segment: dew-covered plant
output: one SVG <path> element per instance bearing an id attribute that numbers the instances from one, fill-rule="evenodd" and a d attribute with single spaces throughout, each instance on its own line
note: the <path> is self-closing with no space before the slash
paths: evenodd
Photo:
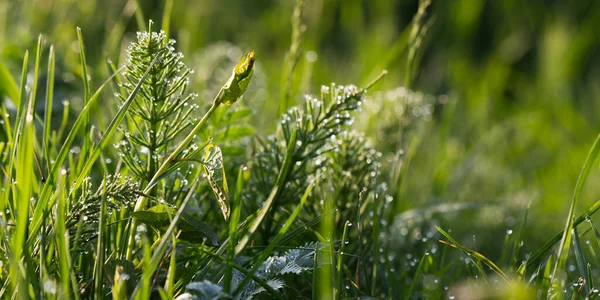
<path id="1" fill-rule="evenodd" d="M 140 87 L 128 110 L 127 126 L 121 128 L 124 136 L 122 140 L 114 146 L 118 148 L 119 153 L 130 172 L 146 184 L 153 178 L 161 164 L 167 159 L 168 155 L 176 146 L 175 139 L 185 133 L 188 128 L 198 121 L 191 113 L 199 106 L 192 102 L 196 94 L 188 92 L 189 75 L 194 72 L 182 62 L 183 54 L 176 52 L 174 48 L 175 41 L 168 39 L 164 32 L 152 32 L 152 22 L 148 32 L 137 32 L 137 42 L 132 43 L 127 50 L 127 57 L 121 83 L 119 83 L 120 93 L 114 94 L 124 103 L 147 72 L 146 78 Z M 149 65 L 155 58 L 159 58 L 153 65 Z"/>
<path id="2" fill-rule="evenodd" d="M 317 174 L 316 170 L 326 165 L 329 160 L 326 154 L 336 150 L 339 145 L 335 140 L 352 122 L 353 118 L 350 113 L 360 108 L 365 91 L 353 85 L 345 86 L 333 84 L 321 87 L 321 94 L 319 98 L 306 94 L 303 107 L 292 107 L 282 115 L 277 133 L 258 143 L 259 147 L 254 155 L 251 188 L 253 192 L 252 198 L 266 200 L 272 188 L 272 182 L 279 176 L 278 171 L 284 160 L 288 147 L 294 148 L 290 158 L 290 167 L 285 174 L 281 174 L 285 182 L 276 202 L 283 201 L 292 201 L 302 193 L 308 184 L 306 179 L 312 174 Z"/>
<path id="3" fill-rule="evenodd" d="M 529 254 L 526 250 L 527 212 L 506 231 L 504 240 L 483 246 L 476 236 L 459 232 L 458 223 L 471 227 L 480 225 L 466 216 L 494 219 L 505 212 L 494 206 L 462 202 L 463 191 L 452 192 L 457 202 L 439 203 L 436 192 L 443 187 L 449 161 L 430 154 L 440 139 L 452 139 L 449 119 L 456 105 L 451 97 L 428 95 L 412 84 L 433 18 L 429 18 L 430 0 L 421 0 L 413 23 L 399 37 L 389 58 L 373 69 L 393 63 L 399 53 L 407 53 L 404 86 L 397 87 L 397 73 L 380 92 L 374 89 L 382 76 L 363 86 L 331 84 L 312 91 L 315 53 L 303 60 L 303 38 L 313 16 L 302 0 L 295 3 L 290 51 L 273 76 L 273 64 L 258 67 L 254 50 L 244 56 L 240 47 L 220 42 L 197 52 L 186 28 L 170 29 L 169 15 L 174 1 L 166 0 L 162 29 L 158 31 L 153 23 L 143 24 L 142 6 L 136 7 L 137 34 L 118 36 L 124 29 L 116 25 L 110 44 L 134 40 L 125 47 L 122 68 L 108 62 L 109 75 L 102 72 L 105 68 L 89 62 L 81 28 L 77 29 L 76 60 L 60 62 L 75 69 L 55 71 L 55 60 L 66 53 L 55 53 L 40 36 L 35 56 L 25 52 L 20 80 L 0 61 L 0 143 L 0 297 L 18 299 L 407 299 L 454 299 L 476 297 L 525 299 L 598 298 L 597 226 L 590 217 L 600 209 L 598 202 L 577 216 L 574 211 L 584 196 L 583 185 L 600 156 L 600 139 L 592 146 L 575 188 L 565 229 Z M 52 103 L 66 101 L 55 89 L 55 79 L 81 78 L 81 96 L 65 107 L 63 119 L 56 122 Z M 502 254 L 499 260 L 484 254 L 491 246 Z M 416 157 L 434 167 L 434 172 L 412 161 Z M 415 206 L 418 198 L 428 198 L 428 207 Z M 117 60 L 115 49 L 100 49 Z M 269 118 L 272 111 L 282 111 L 280 118 Z M 195 77 L 189 65 L 200 71 Z M 457 146 L 453 151 L 468 151 Z"/>
<path id="4" fill-rule="evenodd" d="M 314 267 L 315 252 L 317 248 L 317 243 L 310 243 L 291 250 L 287 251 L 281 256 L 270 256 L 256 269 L 252 281 L 244 281 L 249 270 L 234 270 L 232 280 L 232 289 L 242 291 L 233 298 L 238 299 L 253 299 L 261 294 L 265 295 L 268 289 L 271 291 L 282 291 L 286 285 L 285 276 L 295 275 L 299 275 L 307 271 L 312 271 Z M 232 297 L 232 295 L 227 293 L 221 285 L 205 280 L 200 282 L 192 282 L 186 286 L 186 292 L 177 298 L 179 300 L 191 299 L 195 300 L 202 299 L 216 299 L 220 297 Z M 243 283 L 246 283 L 241 287 L 239 285 Z"/>

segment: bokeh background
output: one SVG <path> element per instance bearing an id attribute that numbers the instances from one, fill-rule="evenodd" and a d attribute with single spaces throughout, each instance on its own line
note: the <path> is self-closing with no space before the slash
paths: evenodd
<path id="1" fill-rule="evenodd" d="M 524 239 L 525 253 L 536 249 L 563 227 L 577 176 L 589 149 L 600 130 L 600 1 L 495 1 L 473 0 L 433 1 L 423 17 L 428 29 L 417 50 L 412 68 L 407 68 L 408 40 L 419 1 L 381 0 L 305 0 L 304 18 L 306 27 L 300 46 L 300 56 L 292 86 L 293 102 L 300 102 L 303 93 L 319 93 L 320 85 L 333 82 L 363 86 L 386 68 L 390 73 L 371 90 L 371 100 L 358 115 L 354 128 L 363 131 L 374 147 L 383 153 L 383 167 L 389 169 L 399 149 L 408 157 L 402 182 L 387 182 L 395 198 L 394 211 L 402 221 L 419 215 L 415 222 L 435 222 L 451 228 L 453 236 L 494 259 L 500 256 L 498 245 L 509 231 L 517 228 L 530 204 Z M 177 0 L 172 7 L 170 33 L 189 66 L 196 70 L 194 79 L 200 102 L 208 103 L 228 74 L 232 64 L 245 52 L 255 48 L 258 59 L 257 73 L 244 102 L 258 111 L 253 121 L 259 135 L 271 132 L 277 124 L 283 87 L 283 63 L 291 41 L 291 22 L 295 0 L 255 0 L 189 1 Z M 99 85 L 111 74 L 104 61 L 122 62 L 127 45 L 151 18 L 157 26 L 163 26 L 164 1 L 139 1 L 140 11 L 136 14 L 137 2 L 132 0 L 1 0 L 0 5 L 0 59 L 14 78 L 18 78 L 24 52 L 34 53 L 38 34 L 43 34 L 47 45 L 54 44 L 57 53 L 58 99 L 70 101 L 74 110 L 81 106 L 82 89 L 76 27 L 82 28 L 92 85 Z M 588 181 L 578 207 L 580 212 L 600 198 L 599 171 L 595 168 Z M 397 98 L 407 94 L 434 103 L 406 113 L 398 110 Z M 116 100 L 107 92 L 104 103 L 97 112 L 97 122 L 114 114 Z M 398 134 L 398 123 L 407 119 L 407 113 L 418 120 L 409 132 Z"/>

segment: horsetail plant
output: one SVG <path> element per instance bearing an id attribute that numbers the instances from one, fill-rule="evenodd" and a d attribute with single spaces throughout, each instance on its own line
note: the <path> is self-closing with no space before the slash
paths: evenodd
<path id="1" fill-rule="evenodd" d="M 223 157 L 218 146 L 210 144 L 210 140 L 204 142 L 199 146 L 193 143 L 197 135 L 217 108 L 222 104 L 230 105 L 239 100 L 247 88 L 252 76 L 256 54 L 252 51 L 243 58 L 234 69 L 230 78 L 220 90 L 209 109 L 200 121 L 190 117 L 197 106 L 189 102 L 197 95 L 186 92 L 189 81 L 188 76 L 192 71 L 181 61 L 183 55 L 174 51 L 174 40 L 168 40 L 164 32 L 151 33 L 139 33 L 137 42 L 129 47 L 124 82 L 120 83 L 122 93 L 116 95 L 123 100 L 135 81 L 139 81 L 140 75 L 148 71 L 147 62 L 160 55 L 160 61 L 149 70 L 150 74 L 144 82 L 137 98 L 133 103 L 129 116 L 129 132 L 125 132 L 123 140 L 115 145 L 124 161 L 134 175 L 145 183 L 136 203 L 130 229 L 126 255 L 128 259 L 132 258 L 136 232 L 136 213 L 144 212 L 170 214 L 171 209 L 153 207 L 151 211 L 145 211 L 148 198 L 155 197 L 159 181 L 179 170 L 182 163 L 190 161 L 199 161 L 204 167 L 205 174 L 216 197 L 225 220 L 229 217 L 228 190 L 222 161 Z M 179 134 L 186 131 L 190 126 L 194 126 L 182 140 L 177 139 Z M 204 228 L 201 232 L 209 231 L 202 222 L 194 222 Z M 204 158 L 197 158 L 203 149 L 206 153 Z M 169 202 L 177 202 L 177 198 Z M 194 173 L 191 169 L 188 174 Z"/>
<path id="2" fill-rule="evenodd" d="M 153 178 L 158 168 L 172 149 L 172 143 L 179 134 L 193 124 L 195 120 L 189 117 L 198 106 L 189 102 L 197 95 L 187 91 L 189 81 L 188 76 L 192 71 L 181 61 L 183 54 L 174 51 L 173 45 L 176 41 L 167 39 L 165 32 L 137 32 L 137 41 L 129 46 L 126 68 L 123 74 L 124 82 L 120 83 L 121 93 L 116 93 L 117 97 L 124 102 L 145 73 L 150 67 L 149 74 L 140 89 L 129 110 L 127 126 L 120 129 L 125 133 L 122 141 L 115 145 L 119 150 L 119 154 L 130 171 L 146 184 Z M 151 68 L 148 63 L 158 56 L 162 56 Z"/>

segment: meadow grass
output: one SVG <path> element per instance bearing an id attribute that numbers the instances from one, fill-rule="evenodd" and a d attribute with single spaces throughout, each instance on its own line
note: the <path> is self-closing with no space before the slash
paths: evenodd
<path id="1" fill-rule="evenodd" d="M 2 164 L 0 203 L 0 297 L 12 299 L 244 299 L 248 298 L 305 299 L 594 299 L 598 297 L 600 232 L 592 219 L 600 204 L 585 202 L 583 213 L 576 213 L 600 155 L 600 135 L 589 149 L 573 187 L 569 210 L 561 214 L 562 231 L 553 227 L 548 238 L 534 238 L 529 229 L 544 227 L 545 211 L 537 212 L 530 198 L 526 206 L 502 206 L 497 203 L 460 201 L 414 205 L 418 195 L 426 193 L 470 197 L 479 191 L 486 196 L 489 182 L 464 190 L 470 177 L 461 175 L 486 162 L 484 142 L 473 149 L 453 177 L 441 172 L 428 173 L 423 157 L 436 142 L 446 146 L 435 163 L 439 171 L 454 167 L 456 115 L 464 112 L 454 94 L 434 96 L 412 90 L 424 52 L 422 48 L 433 22 L 430 1 L 420 0 L 416 14 L 387 53 L 365 71 L 360 85 L 330 83 L 298 100 L 296 96 L 309 84 L 313 62 L 303 60 L 302 49 L 310 35 L 307 26 L 308 1 L 298 0 L 290 10 L 291 38 L 277 75 L 266 75 L 260 59 L 269 60 L 268 53 L 228 50 L 238 55 L 223 68 L 216 59 L 203 82 L 194 82 L 195 73 L 182 53 L 189 48 L 182 33 L 183 46 L 177 49 L 170 23 L 178 6 L 167 0 L 161 12 L 162 27 L 147 21 L 140 4 L 131 0 L 136 9 L 124 15 L 135 18 L 139 33 L 126 44 L 126 56 L 119 68 L 111 60 L 90 62 L 85 27 L 72 28 L 76 37 L 71 46 L 79 55 L 61 58 L 63 46 L 46 45 L 48 39 L 40 34 L 32 56 L 27 50 L 21 56 L 21 73 L 15 75 L 0 59 L 0 95 L 5 96 L 1 108 L 0 160 Z M 60 95 L 58 59 L 78 66 L 81 107 L 75 111 Z M 266 76 L 279 86 L 264 111 L 249 99 Z M 404 85 L 388 89 L 383 87 L 393 63 L 403 54 Z M 110 57 L 125 28 L 120 22 L 107 32 L 105 53 Z M 485 218 L 511 209 L 511 225 L 487 225 Z M 488 132 L 490 143 L 499 141 L 509 129 L 504 127 Z M 384 135 L 387 143 L 372 143 Z M 212 91 L 211 98 L 197 100 Z M 474 226 L 485 231 L 475 235 Z M 279 118 L 268 118 L 274 110 Z"/>

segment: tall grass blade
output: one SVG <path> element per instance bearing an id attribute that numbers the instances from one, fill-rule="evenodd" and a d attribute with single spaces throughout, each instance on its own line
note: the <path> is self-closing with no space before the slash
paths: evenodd
<path id="1" fill-rule="evenodd" d="M 104 258 L 104 254 L 106 247 L 104 242 L 105 238 L 106 206 L 107 197 L 106 196 L 106 181 L 103 181 L 101 189 L 104 191 L 100 200 L 101 201 L 98 219 L 98 235 L 96 239 L 97 244 L 96 251 L 96 257 L 94 269 L 95 269 L 94 276 L 94 298 L 97 300 L 103 298 L 103 280 Z"/>
<path id="2" fill-rule="evenodd" d="M 255 264 L 253 269 L 248 273 L 254 275 L 260 267 L 263 262 L 271 255 L 274 250 L 279 244 L 302 210 L 314 186 L 313 184 L 309 184 L 306 190 L 299 203 L 284 224 L 277 234 L 269 244 L 266 249 L 263 250 L 259 256 L 253 263 Z M 246 276 L 239 285 L 233 295 L 238 295 L 242 290 L 246 283 L 250 280 L 250 276 Z"/>
<path id="3" fill-rule="evenodd" d="M 48 59 L 48 66 L 46 88 L 44 123 L 44 131 L 42 145 L 43 156 L 45 163 L 46 170 L 50 171 L 50 152 L 51 124 L 53 105 L 54 84 L 55 72 L 55 62 L 54 47 L 55 46 L 51 45 L 49 50 Z"/>
<path id="4" fill-rule="evenodd" d="M 70 291 L 71 279 L 71 262 L 69 242 L 69 234 L 66 228 L 65 222 L 66 224 L 65 218 L 67 211 L 67 197 L 64 185 L 60 183 L 64 182 L 66 176 L 62 175 L 58 178 L 59 184 L 58 193 L 58 199 L 55 230 L 56 236 L 55 234 L 59 272 L 59 280 L 61 288 L 61 292 L 58 294 L 65 299 L 69 299 L 71 295 Z"/>
<path id="5" fill-rule="evenodd" d="M 256 218 L 250 226 L 248 231 L 238 244 L 235 253 L 238 254 L 243 250 L 253 234 L 261 223 L 269 210 L 278 194 L 283 188 L 291 167 L 292 169 L 291 163 L 293 159 L 293 155 L 296 144 L 297 132 L 297 127 L 294 127 L 291 134 L 282 166 L 279 172 L 274 186 L 270 194 Z"/>
<path id="6" fill-rule="evenodd" d="M 27 299 L 30 297 L 28 289 L 29 284 L 27 273 L 25 267 L 28 263 L 25 258 L 29 257 L 23 253 L 28 249 L 24 247 L 24 242 L 26 238 L 29 213 L 29 203 L 32 191 L 33 181 L 33 173 L 34 119 L 33 111 L 34 105 L 34 99 L 30 97 L 26 102 L 27 95 L 26 93 L 27 75 L 28 53 L 26 52 L 24 60 L 23 69 L 21 80 L 20 98 L 22 103 L 19 109 L 15 138 L 15 143 L 13 153 L 11 160 L 10 171 L 12 171 L 15 156 L 18 163 L 15 167 L 15 177 L 16 183 L 11 184 L 14 188 L 14 200 L 13 204 L 15 225 L 16 229 L 10 237 L 11 245 L 11 257 L 10 271 L 11 283 L 13 290 L 17 291 L 20 298 Z M 7 180 L 12 180 L 11 172 Z"/>
<path id="7" fill-rule="evenodd" d="M 233 266 L 235 255 L 235 250 L 238 234 L 238 225 L 242 209 L 241 202 L 242 194 L 245 182 L 244 177 L 247 172 L 246 166 L 239 169 L 236 185 L 236 188 L 232 202 L 233 209 L 229 223 L 229 238 L 228 240 L 229 244 L 227 254 L 227 264 L 224 279 L 224 289 L 226 293 L 231 293 L 231 284 L 233 273 Z"/>
<path id="8" fill-rule="evenodd" d="M 88 177 L 89 172 L 96 160 L 100 155 L 102 151 L 111 141 L 112 135 L 116 132 L 117 128 L 124 118 L 130 106 L 146 78 L 152 69 L 152 67 L 161 57 L 160 53 L 154 58 L 145 74 L 143 76 L 127 99 L 123 104 L 115 116 L 109 124 L 101 139 L 93 149 L 85 161 L 85 163 L 81 169 L 78 177 L 73 185 L 72 190 L 77 190 L 87 175 Z"/>
<path id="9" fill-rule="evenodd" d="M 74 122 L 54 161 L 50 170 L 47 175 L 46 181 L 39 195 L 37 203 L 35 205 L 33 216 L 30 227 L 31 236 L 36 236 L 32 234 L 37 232 L 41 226 L 48 212 L 48 207 L 52 206 L 50 202 L 50 193 L 56 190 L 57 184 L 56 179 L 68 155 L 72 145 L 84 120 L 84 116 L 83 112 L 89 111 L 94 103 L 100 98 L 100 94 L 115 74 L 105 81 L 91 98 L 87 105 L 82 109 L 81 113 Z M 68 114 L 63 115 L 68 117 Z"/>
<path id="10" fill-rule="evenodd" d="M 87 64 L 85 54 L 85 50 L 83 41 L 82 30 L 78 26 L 76 30 L 77 32 L 78 44 L 80 57 L 80 61 L 82 66 L 82 75 L 84 94 L 83 100 L 84 102 L 84 106 L 88 105 L 90 94 L 89 77 L 87 69 Z M 81 170 L 83 163 L 87 161 L 87 155 L 90 150 L 92 141 L 90 136 L 91 126 L 89 110 L 85 113 L 81 112 L 84 116 L 84 127 L 83 146 L 80 153 L 80 158 L 77 167 L 77 171 Z"/>
<path id="11" fill-rule="evenodd" d="M 168 242 L 172 237 L 179 221 L 182 217 L 183 212 L 187 204 L 192 197 L 200 181 L 196 180 L 189 190 L 186 196 L 173 218 L 167 230 L 162 236 L 158 245 L 151 256 L 145 255 L 144 260 L 144 272 L 147 276 L 151 276 L 158 267 L 159 263 L 167 249 Z M 134 298 L 138 291 L 144 291 L 148 289 L 147 282 L 141 281 L 136 287 L 130 298 Z M 143 294 L 141 294 L 143 299 Z"/>
<path id="12" fill-rule="evenodd" d="M 541 263 L 542 259 L 549 255 L 552 249 L 561 239 L 564 235 L 564 231 L 560 231 L 562 232 L 557 233 L 554 237 L 547 242 L 527 259 L 528 268 L 535 268 Z M 600 209 L 600 201 L 597 201 L 591 206 L 574 221 L 572 227 L 576 227 Z"/>
<path id="13" fill-rule="evenodd" d="M 552 274 L 552 279 L 553 285 L 563 286 L 566 279 L 565 276 L 557 276 L 560 274 L 567 274 L 563 272 L 557 273 L 558 270 L 563 270 L 566 264 L 569 252 L 571 241 L 572 230 L 574 226 L 575 218 L 575 210 L 579 197 L 579 196 L 584 184 L 588 177 L 592 167 L 598 159 L 600 155 L 600 136 L 599 134 L 591 148 L 577 180 L 565 226 L 557 255 L 557 259 Z"/>
<path id="14" fill-rule="evenodd" d="M 588 265 L 584 254 L 577 229 L 577 227 L 573 227 L 573 245 L 575 257 L 579 274 L 583 278 L 585 282 L 589 282 L 589 278 L 587 275 L 587 269 L 586 265 Z M 586 293 L 590 293 L 589 286 L 590 285 L 584 284 L 583 288 L 585 289 Z"/>

